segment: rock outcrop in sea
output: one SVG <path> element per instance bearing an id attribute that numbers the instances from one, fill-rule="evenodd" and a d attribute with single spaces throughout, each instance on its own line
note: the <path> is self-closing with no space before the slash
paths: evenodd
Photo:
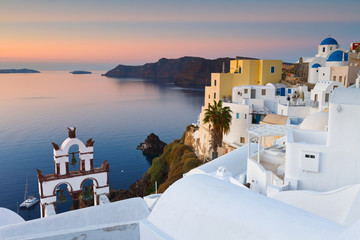
<path id="1" fill-rule="evenodd" d="M 140 143 L 139 147 L 138 145 L 137 148 L 138 150 L 142 150 L 143 154 L 146 155 L 158 156 L 162 154 L 165 146 L 167 145 L 166 143 L 160 140 L 158 136 L 153 133 L 152 133 L 148 135 L 144 142 L 145 143 Z"/>

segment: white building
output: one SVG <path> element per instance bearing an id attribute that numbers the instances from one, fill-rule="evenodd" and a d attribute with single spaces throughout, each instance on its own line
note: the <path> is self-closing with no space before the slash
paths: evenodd
<path id="1" fill-rule="evenodd" d="M 294 126 L 299 124 L 312 113 L 325 110 L 329 105 L 330 96 L 337 87 L 344 87 L 340 82 L 332 81 L 321 81 L 316 84 L 314 89 L 309 91 L 307 85 L 301 85 L 294 87 L 290 87 L 283 84 L 274 84 L 270 83 L 265 86 L 253 85 L 249 85 L 234 87 L 232 95 L 233 97 L 232 102 L 224 102 L 223 105 L 229 107 L 232 111 L 232 122 L 230 128 L 230 132 L 223 137 L 223 142 L 230 147 L 236 148 L 248 143 L 248 129 L 257 125 L 262 124 L 265 116 L 270 113 L 286 116 L 288 117 L 288 121 L 273 122 L 272 124 L 285 125 L 290 125 Z"/>

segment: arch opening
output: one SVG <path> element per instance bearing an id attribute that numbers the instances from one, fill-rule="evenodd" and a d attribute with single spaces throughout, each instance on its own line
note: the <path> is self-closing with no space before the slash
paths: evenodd
<path id="1" fill-rule="evenodd" d="M 80 201 L 80 208 L 84 208 L 92 206 L 96 205 L 95 204 L 96 195 L 95 193 L 95 189 L 98 184 L 97 180 L 93 178 L 86 178 L 88 179 L 84 179 L 81 184 L 81 188 L 82 192 L 79 199 Z"/>
<path id="2" fill-rule="evenodd" d="M 75 144 L 71 145 L 68 152 L 69 166 L 69 171 L 76 171 L 80 170 L 80 162 L 79 145 Z"/>
<path id="3" fill-rule="evenodd" d="M 73 202 L 70 193 L 72 190 L 72 188 L 70 184 L 68 183 L 61 183 L 57 185 L 54 190 L 56 195 L 56 205 L 55 210 L 56 208 L 56 214 L 57 214 L 69 211 L 72 209 Z"/>

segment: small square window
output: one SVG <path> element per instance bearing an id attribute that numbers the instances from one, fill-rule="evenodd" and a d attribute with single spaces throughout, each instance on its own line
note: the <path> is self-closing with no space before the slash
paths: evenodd
<path id="1" fill-rule="evenodd" d="M 248 93 L 248 89 L 244 89 L 244 94 L 247 94 Z"/>
<path id="2" fill-rule="evenodd" d="M 240 143 L 245 143 L 245 138 L 244 137 L 240 137 Z"/>

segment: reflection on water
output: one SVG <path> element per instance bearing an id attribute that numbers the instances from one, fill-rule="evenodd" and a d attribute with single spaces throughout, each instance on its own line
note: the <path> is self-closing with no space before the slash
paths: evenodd
<path id="1" fill-rule="evenodd" d="M 6 74 L 0 76 L 0 162 L 2 166 L 0 177 L 0 207 L 6 207 L 16 211 L 16 203 L 23 201 L 26 173 L 29 173 L 29 192 L 37 194 L 36 168 L 40 169 L 44 174 L 53 173 L 53 158 L 51 141 L 60 145 L 67 136 L 67 126 L 77 126 L 77 136 L 80 140 L 85 141 L 90 138 L 95 139 L 94 152 L 94 167 L 98 167 L 106 159 L 110 164 L 110 187 L 115 189 L 126 188 L 132 183 L 143 175 L 150 165 L 152 159 L 146 159 L 140 151 L 136 150 L 136 146 L 141 142 L 152 132 L 156 134 L 165 142 L 170 143 L 173 139 L 180 138 L 187 125 L 196 121 L 203 101 L 204 92 L 178 88 L 170 84 L 157 84 L 150 81 L 138 79 L 115 79 L 100 76 L 99 72 L 89 75 L 74 75 L 67 72 L 45 72 L 38 74 Z M 28 210 L 19 209 L 20 215 L 27 219 L 39 217 L 39 204 Z"/>

